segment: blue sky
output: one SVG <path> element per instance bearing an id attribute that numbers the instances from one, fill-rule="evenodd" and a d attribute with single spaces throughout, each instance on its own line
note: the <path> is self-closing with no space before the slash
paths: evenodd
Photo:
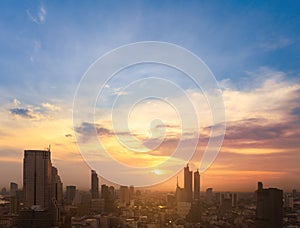
<path id="1" fill-rule="evenodd" d="M 61 88 L 64 84 L 75 85 L 90 64 L 107 51 L 127 43 L 148 40 L 155 40 L 169 42 L 183 46 L 196 54 L 205 61 L 214 73 L 218 81 L 227 78 L 232 79 L 238 83 L 239 79 L 248 77 L 246 72 L 254 70 L 262 66 L 266 66 L 287 72 L 293 77 L 299 76 L 299 40 L 300 34 L 298 13 L 300 5 L 297 1 L 280 3 L 275 1 L 242 1 L 228 1 L 224 2 L 212 1 L 164 1 L 160 2 L 144 1 L 85 1 L 81 2 L 67 1 L 62 3 L 54 1 L 45 2 L 41 1 L 34 2 L 2 1 L 0 6 L 3 10 L 0 17 L 1 41 L 0 46 L 1 54 L 1 67 L 0 72 L 2 85 L 13 86 L 23 86 L 27 83 L 36 85 L 35 89 L 44 91 L 47 86 Z M 39 18 L 39 13 L 44 14 L 41 22 Z M 73 93 L 72 85 L 68 93 Z M 49 89 L 49 97 L 53 90 Z M 46 11 L 41 13 L 41 7 Z"/>
<path id="2" fill-rule="evenodd" d="M 71 137 L 64 135 L 73 135 L 71 122 L 72 114 L 72 102 L 78 83 L 91 64 L 107 52 L 122 45 L 140 41 L 160 41 L 174 43 L 187 49 L 199 56 L 209 67 L 224 90 L 224 97 L 226 105 L 231 108 L 228 113 L 230 123 L 237 121 L 242 125 L 250 118 L 257 120 L 256 124 L 261 125 L 261 119 L 268 119 L 272 126 L 286 120 L 285 130 L 299 122 L 300 48 L 300 2 L 294 1 L 118 1 L 0 1 L 1 12 L 0 17 L 0 110 L 1 124 L 0 135 L 7 137 L 0 143 L 0 155 L 5 161 L 13 162 L 4 151 L 20 151 L 25 147 L 30 146 L 30 140 L 22 145 L 10 148 L 4 141 L 8 142 L 18 135 L 20 129 L 34 132 L 30 137 L 39 137 L 39 129 L 46 126 L 50 127 L 57 126 L 53 138 L 43 138 L 40 142 L 48 145 L 47 141 L 59 141 L 57 147 L 62 148 L 71 142 Z M 296 143 L 299 138 L 298 129 L 293 128 L 294 132 L 289 153 L 300 146 Z M 189 84 L 178 75 L 178 83 L 192 96 L 198 97 L 195 91 L 188 90 Z M 126 77 L 124 77 L 109 89 L 118 88 L 119 84 L 126 83 Z M 60 155 L 55 158 L 58 164 L 64 164 Z M 72 174 L 65 169 L 64 173 L 66 177 L 72 178 Z M 236 153 L 237 149 L 227 141 L 227 145 Z M 3 132 L 10 132 L 11 128 L 16 130 L 9 135 Z M 53 124 L 53 119 L 57 119 L 57 123 Z M 251 138 L 252 134 L 244 133 Z M 268 113 L 274 114 L 271 118 Z M 287 136 L 282 133 L 282 138 Z M 256 125 L 250 129 L 256 129 Z"/>

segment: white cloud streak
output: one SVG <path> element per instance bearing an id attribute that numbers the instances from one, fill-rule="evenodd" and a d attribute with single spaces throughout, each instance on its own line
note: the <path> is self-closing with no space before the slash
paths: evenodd
<path id="1" fill-rule="evenodd" d="M 26 11 L 26 12 L 28 16 L 31 21 L 37 24 L 43 24 L 45 22 L 46 18 L 47 11 L 46 10 L 44 6 L 42 4 L 39 8 L 39 9 L 36 15 L 32 14 L 28 8 Z"/>

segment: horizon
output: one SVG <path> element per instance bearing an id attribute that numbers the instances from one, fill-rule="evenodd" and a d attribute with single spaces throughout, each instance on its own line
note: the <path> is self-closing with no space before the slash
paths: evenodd
<path id="1" fill-rule="evenodd" d="M 176 190 L 176 182 L 173 181 L 178 177 L 178 186 L 182 188 L 183 188 L 183 183 L 184 179 L 183 172 L 183 168 L 176 176 L 176 177 L 171 178 L 164 183 L 158 184 L 151 187 L 135 187 L 135 191 L 136 190 L 148 191 L 149 190 L 153 192 L 169 193 L 173 192 L 174 194 Z M 214 193 L 219 192 L 225 192 L 246 193 L 254 193 L 257 189 L 257 183 L 261 181 L 259 180 L 258 179 L 255 183 L 255 187 L 252 191 L 250 190 L 242 190 L 238 191 L 234 189 L 227 188 L 222 190 L 218 189 L 216 190 L 213 186 L 209 186 L 203 187 L 203 178 L 201 174 L 200 176 L 200 193 L 205 193 L 207 189 L 208 188 L 212 188 Z M 66 186 L 76 186 L 76 190 L 81 191 L 91 191 L 91 186 L 89 187 L 78 186 L 78 185 L 72 183 L 67 185 L 64 184 L 62 175 L 61 177 L 63 185 L 63 189 L 64 193 L 66 190 Z M 104 179 L 97 173 L 97 174 L 99 178 L 99 187 L 103 184 L 107 185 L 108 186 L 114 186 L 117 190 L 121 185 L 114 183 L 108 181 Z M 285 192 L 291 192 L 295 189 L 291 186 L 290 186 L 286 189 L 281 189 Z M 17 182 L 12 181 L 10 181 L 18 184 L 18 188 L 20 189 L 24 188 L 22 184 Z M 265 189 L 272 188 L 277 188 L 279 187 L 273 186 L 269 186 L 264 184 Z M 9 184 L 8 182 L 7 186 L 0 186 L 1 189 L 5 187 L 8 191 L 9 189 Z M 160 189 L 162 185 L 167 185 L 168 187 L 164 189 Z M 58 175 L 59 173 L 59 167 L 55 166 L 52 162 L 52 166 L 57 168 L 58 170 Z M 167 183 L 171 182 L 174 184 L 173 188 Z M 196 171 L 194 170 L 189 170 L 194 173 Z M 87 177 L 88 180 L 90 177 L 90 173 Z M 50 151 L 52 155 L 51 150 L 47 150 Z M 131 186 L 133 185 L 127 185 L 129 186 L 127 187 Z M 36 150 L 40 150 L 38 149 L 33 149 Z M 25 150 L 29 150 L 31 149 L 27 149 Z M 46 152 L 46 149 L 42 149 L 45 150 Z M 91 170 L 90 168 L 89 173 Z"/>
<path id="2" fill-rule="evenodd" d="M 51 144 L 51 158 L 53 166 L 57 167 L 64 186 L 73 185 L 80 189 L 90 185 L 90 154 L 104 151 L 118 163 L 135 169 L 153 167 L 153 172 L 144 173 L 152 185 L 151 189 L 176 190 L 176 175 L 179 179 L 179 185 L 183 186 L 183 168 L 178 170 L 178 164 L 185 164 L 187 153 L 194 152 L 188 162 L 193 171 L 200 167 L 200 162 L 206 151 L 214 127 L 226 126 L 223 144 L 216 158 L 209 168 L 200 174 L 201 193 L 211 186 L 215 192 L 250 192 L 257 190 L 257 181 L 262 181 L 267 188 L 272 187 L 289 191 L 300 188 L 300 127 L 300 66 L 298 62 L 300 50 L 300 22 L 299 17 L 300 3 L 296 2 L 248 1 L 242 3 L 232 0 L 224 4 L 208 1 L 174 1 L 154 2 L 149 1 L 107 2 L 68 2 L 58 3 L 49 1 L 12 3 L 4 1 L 0 3 L 1 8 L 6 10 L 0 16 L 1 40 L 0 51 L 0 187 L 9 187 L 10 181 L 22 186 L 23 151 L 34 149 L 42 150 Z M 90 80 L 86 87 L 80 90 L 86 76 L 99 59 L 117 48 L 146 41 L 155 41 L 180 47 L 200 58 L 215 79 L 217 91 L 222 95 L 226 116 L 226 122 L 213 119 L 209 97 L 186 72 L 179 68 L 161 63 L 144 62 L 118 70 L 107 82 L 99 70 L 99 80 L 104 80 L 105 84 Z M 106 180 L 108 169 L 114 170 L 105 159 L 97 157 L 103 166 L 96 171 L 101 178 L 100 183 L 113 184 Z M 97 89 L 97 97 L 92 112 L 87 112 L 90 102 L 89 89 L 101 83 L 101 91 Z M 101 148 L 91 140 L 96 133 Z M 183 153 L 173 156 L 180 143 Z M 93 123 L 85 119 L 93 113 Z M 76 103 L 83 112 L 75 112 Z M 130 183 L 130 174 L 123 173 Z M 183 64 L 189 64 L 188 60 L 182 59 Z M 167 166 L 158 169 L 165 161 Z M 151 94 L 144 100 L 144 94 Z"/>

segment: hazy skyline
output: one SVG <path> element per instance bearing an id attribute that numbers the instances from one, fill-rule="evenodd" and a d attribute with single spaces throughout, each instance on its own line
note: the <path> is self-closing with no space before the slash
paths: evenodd
<path id="1" fill-rule="evenodd" d="M 148 40 L 168 42 L 182 46 L 199 56 L 213 72 L 223 91 L 223 97 L 226 109 L 227 129 L 222 149 L 214 163 L 201 177 L 201 192 L 210 186 L 217 190 L 255 191 L 257 181 L 263 181 L 266 186 L 273 186 L 284 189 L 300 188 L 299 150 L 300 146 L 300 67 L 299 62 L 300 44 L 300 19 L 298 15 L 300 4 L 296 2 L 252 1 L 241 3 L 237 1 L 218 2 L 214 1 L 163 1 L 162 3 L 146 1 L 73 2 L 69 1 L 62 3 L 44 1 L 28 2 L 16 2 L 2 1 L 0 5 L 5 10 L 0 17 L 0 76 L 0 186 L 8 186 L 10 181 L 17 182 L 21 187 L 23 154 L 24 149 L 43 149 L 51 143 L 52 159 L 53 163 L 58 169 L 64 185 L 77 185 L 79 189 L 89 186 L 90 169 L 83 160 L 76 145 L 72 122 L 72 108 L 75 91 L 82 76 L 93 62 L 108 51 L 129 43 Z M 192 83 L 182 79 L 180 72 L 145 66 L 134 71 L 123 71 L 115 81 L 111 81 L 104 92 L 107 104 L 115 96 L 126 96 L 120 89 L 131 80 L 140 78 L 140 74 L 158 74 L 174 81 L 192 98 L 196 106 L 202 101 L 201 93 L 193 87 Z M 168 141 L 158 151 L 135 158 L 145 161 L 141 165 L 159 161 L 170 154 L 171 149 L 175 147 L 178 139 L 178 121 L 172 113 L 166 119 Z M 97 128 L 110 151 L 123 162 L 132 162 L 131 157 L 120 155 L 120 149 L 111 136 L 111 130 L 106 123 L 105 108 L 97 123 Z M 151 113 L 146 112 L 150 104 L 142 104 L 133 116 L 143 123 L 152 118 Z M 203 151 L 207 139 L 209 123 L 209 119 L 204 121 L 200 139 L 199 154 Z M 89 136 L 90 124 L 84 122 L 74 129 L 85 137 Z M 137 137 L 144 138 L 147 133 L 143 126 L 133 125 L 133 131 Z M 176 186 L 175 177 L 171 180 L 154 187 L 174 190 Z M 160 102 L 152 102 L 151 107 L 156 107 L 162 114 L 170 112 Z M 169 98 L 180 103 L 181 95 L 172 92 Z M 182 174 L 178 174 L 181 187 L 183 183 Z M 106 103 L 98 101 L 104 108 Z M 192 166 L 193 172 L 197 168 Z"/>

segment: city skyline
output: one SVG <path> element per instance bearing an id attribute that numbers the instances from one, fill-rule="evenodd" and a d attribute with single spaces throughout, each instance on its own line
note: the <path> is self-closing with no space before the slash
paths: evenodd
<path id="1" fill-rule="evenodd" d="M 217 191 L 255 191 L 257 181 L 262 181 L 267 186 L 275 186 L 286 191 L 300 188 L 299 178 L 300 174 L 299 162 L 300 138 L 299 128 L 300 114 L 300 67 L 298 63 L 300 48 L 299 12 L 300 4 L 296 2 L 279 3 L 274 1 L 240 3 L 236 1 L 230 1 L 226 4 L 193 1 L 184 4 L 182 1 L 157 3 L 148 1 L 138 2 L 132 1 L 125 3 L 93 2 L 59 3 L 44 1 L 46 2 L 16 3 L 1 2 L 0 7 L 6 11 L 0 17 L 0 26 L 2 33 L 0 44 L 0 76 L 0 185 L 8 188 L 11 181 L 22 187 L 22 162 L 24 149 L 44 149 L 51 143 L 52 159 L 53 165 L 58 168 L 63 183 L 67 186 L 73 185 L 80 189 L 86 190 L 90 184 L 90 167 L 86 164 L 76 144 L 79 140 L 86 141 L 92 133 L 93 124 L 86 122 L 73 126 L 72 109 L 74 95 L 81 78 L 92 63 L 106 52 L 125 44 L 147 40 L 153 40 L 173 43 L 183 47 L 196 54 L 206 63 L 213 73 L 222 90 L 226 113 L 227 128 L 222 148 L 214 163 L 206 172 L 200 174 L 201 192 L 210 187 Z M 113 133 L 127 135 L 121 128 L 117 133 L 109 124 L 107 105 L 117 96 L 127 98 L 129 93 L 123 90 L 132 80 L 138 80 L 147 75 L 159 76 L 177 83 L 182 90 L 191 97 L 196 108 L 202 110 L 203 94 L 177 70 L 146 64 L 122 71 L 107 84 L 103 92 L 104 98 L 98 101 L 96 112 L 96 128 L 101 140 L 112 156 L 122 163 L 135 166 L 145 166 L 154 165 L 163 161 L 171 155 L 180 138 L 180 121 L 172 110 L 164 106 L 163 102 L 155 101 L 141 103 L 129 119 L 131 133 L 142 141 L 152 136 L 148 128 L 160 129 L 162 122 L 150 122 L 157 113 L 165 126 L 165 132 L 157 131 L 157 140 L 162 132 L 167 137 L 162 147 L 147 153 L 132 153 L 121 145 Z M 210 131 L 211 121 L 205 110 L 196 114 L 201 120 L 200 139 L 195 156 L 189 163 L 193 172 L 197 170 L 202 153 L 205 149 Z M 151 188 L 155 190 L 175 191 L 177 175 L 181 186 L 184 186 L 183 168 L 173 178 Z M 184 104 L 180 93 L 165 89 L 170 101 Z M 194 139 L 193 128 L 184 140 Z M 145 146 L 155 148 L 157 141 L 152 140 Z M 153 84 L 151 90 L 158 91 L 159 84 Z M 155 174 L 169 171 L 154 169 Z M 101 178 L 100 184 L 109 182 Z M 192 150 L 187 143 L 186 151 Z M 75 131 L 79 137 L 75 138 Z"/>
<path id="2" fill-rule="evenodd" d="M 50 146 L 47 150 L 24 150 L 23 169 L 24 174 L 23 189 L 18 189 L 17 183 L 11 182 L 9 192 L 4 189 L 1 190 L 3 202 L 0 218 L 3 227 L 50 227 L 54 226 L 61 227 L 73 227 L 80 225 L 86 227 L 117 227 L 121 226 L 136 227 L 148 224 L 154 227 L 172 227 L 185 224 L 194 227 L 218 225 L 225 227 L 240 226 L 244 224 L 250 227 L 273 228 L 281 228 L 299 224 L 299 195 L 296 189 L 291 192 L 284 192 L 277 188 L 263 188 L 263 182 L 257 182 L 257 191 L 250 193 L 224 192 L 214 192 L 212 188 L 207 188 L 206 192 L 200 195 L 200 178 L 198 170 L 194 172 L 194 182 L 192 178 L 193 174 L 188 163 L 184 169 L 184 188 L 180 187 L 177 179 L 176 192 L 167 193 L 136 190 L 133 186 L 121 186 L 117 189 L 112 186 L 102 184 L 99 192 L 99 179 L 95 170 L 91 170 L 90 180 L 91 188 L 89 192 L 76 190 L 76 186 L 66 186 L 66 193 L 62 189 L 63 184 L 58 173 L 58 169 L 52 166 Z"/>
<path id="3" fill-rule="evenodd" d="M 10 181 L 7 186 L 0 186 L 1 189 L 10 189 L 19 188 L 24 190 L 25 196 L 27 187 L 23 185 L 29 178 L 30 188 L 33 189 L 33 184 L 37 178 L 31 170 L 27 175 L 25 170 L 30 169 L 35 166 L 36 160 L 44 158 L 45 162 L 39 164 L 38 168 L 33 168 L 41 170 L 39 176 L 44 175 L 49 176 L 42 181 L 41 177 L 39 177 L 38 182 L 41 188 L 46 189 L 50 188 L 49 183 L 44 185 L 44 180 L 49 182 L 52 177 L 52 182 L 57 182 L 62 186 L 63 182 L 58 174 L 58 169 L 51 163 L 51 152 L 49 148 L 42 150 L 24 150 L 23 169 L 23 181 L 17 183 Z M 160 188 L 160 186 L 164 184 L 158 184 L 157 187 L 138 187 L 137 189 L 151 190 L 160 192 L 176 192 L 176 188 L 182 189 L 182 196 L 187 202 L 191 202 L 193 200 L 197 200 L 199 197 L 198 193 L 205 193 L 209 189 L 219 192 L 240 192 L 233 189 L 224 189 L 226 190 L 215 189 L 213 185 L 204 184 L 198 169 L 191 171 L 188 163 L 176 176 L 176 180 L 172 178 L 166 182 L 172 182 L 172 188 Z M 63 186 L 67 189 L 62 189 L 66 194 L 66 199 L 68 199 L 69 191 L 73 191 L 74 195 L 76 191 L 90 191 L 92 199 L 99 199 L 102 191 L 102 186 L 110 185 L 114 187 L 128 187 L 128 192 L 133 185 L 124 186 L 106 180 L 102 177 L 94 170 L 89 169 L 89 177 L 85 177 L 91 181 L 89 181 L 90 187 L 81 187 L 73 184 L 73 185 L 68 184 Z M 39 191 L 33 190 L 28 191 L 30 194 L 31 203 L 36 201 L 36 197 L 33 193 L 39 192 L 41 189 Z M 290 185 L 289 188 L 284 190 L 286 192 L 294 191 L 296 188 Z M 256 186 L 257 182 L 261 184 L 261 179 L 257 179 L 255 183 L 250 183 Z M 249 191 L 239 191 L 242 192 L 254 192 L 256 188 Z M 51 167 L 51 172 L 49 171 L 48 167 Z M 44 153 L 50 153 L 44 156 L 43 156 Z"/>

